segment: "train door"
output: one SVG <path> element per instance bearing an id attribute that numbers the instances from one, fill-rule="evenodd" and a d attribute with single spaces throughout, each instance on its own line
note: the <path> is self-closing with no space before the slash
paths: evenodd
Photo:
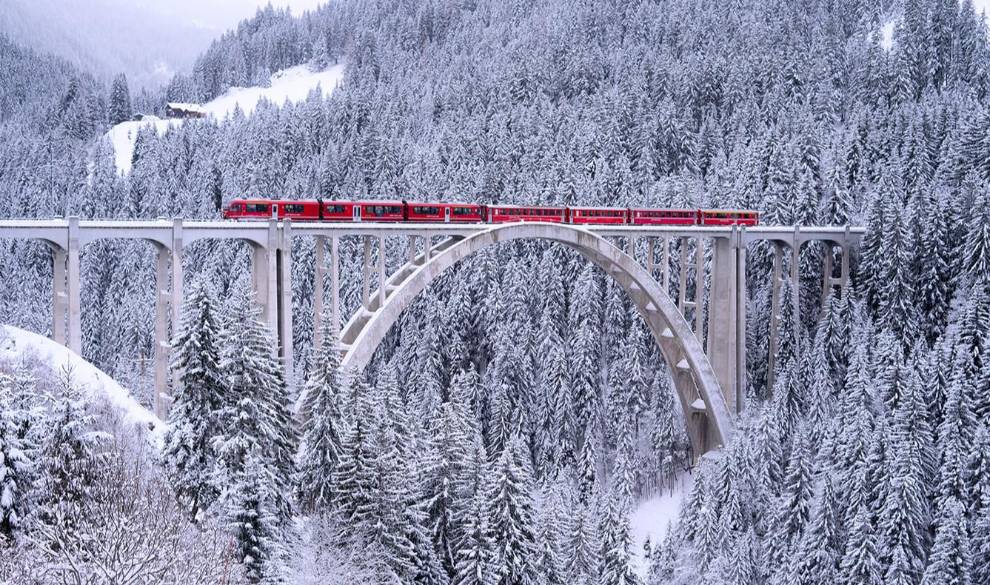
<path id="1" fill-rule="evenodd" d="M 445 205 L 444 210 L 444 221 L 445 223 L 449 223 L 451 218 L 451 207 Z"/>
<path id="2" fill-rule="evenodd" d="M 361 204 L 354 204 L 352 208 L 353 210 L 353 219 L 356 223 L 361 221 Z"/>
<path id="3" fill-rule="evenodd" d="M 272 219 L 277 220 L 278 220 L 278 204 L 274 202 L 271 206 L 271 215 Z"/>

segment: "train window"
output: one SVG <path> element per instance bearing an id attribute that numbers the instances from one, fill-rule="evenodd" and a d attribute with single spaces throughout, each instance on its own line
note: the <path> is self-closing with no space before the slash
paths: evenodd
<path id="1" fill-rule="evenodd" d="M 453 215 L 472 215 L 477 213 L 473 208 L 467 207 L 453 207 Z"/>
<path id="2" fill-rule="evenodd" d="M 229 208 L 231 212 L 239 212 L 242 210 L 242 206 L 240 204 L 236 204 L 231 206 Z"/>
<path id="3" fill-rule="evenodd" d="M 437 215 L 441 212 L 438 207 L 428 206 L 414 206 L 413 210 L 415 213 L 425 215 Z"/>
<path id="4" fill-rule="evenodd" d="M 285 204 L 283 205 L 285 213 L 303 213 L 305 207 L 301 204 Z"/>
<path id="5" fill-rule="evenodd" d="M 343 205 L 327 204 L 325 207 L 325 213 L 344 213 L 345 209 Z"/>
<path id="6" fill-rule="evenodd" d="M 266 204 L 246 204 L 246 212 L 251 213 L 269 213 L 269 206 Z"/>

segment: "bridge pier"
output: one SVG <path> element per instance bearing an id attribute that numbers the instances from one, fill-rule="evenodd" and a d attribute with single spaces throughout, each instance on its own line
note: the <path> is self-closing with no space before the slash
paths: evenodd
<path id="1" fill-rule="evenodd" d="M 745 249 L 740 243 L 737 231 L 733 230 L 730 238 L 715 238 L 711 284 L 712 288 L 709 295 L 710 317 L 708 324 L 707 352 L 725 397 L 726 404 L 730 412 L 738 414 L 742 410 L 745 387 L 745 359 L 735 350 L 740 344 L 745 347 L 745 327 L 740 317 L 744 319 L 745 287 L 744 272 L 739 271 L 745 269 Z"/>
<path id="2" fill-rule="evenodd" d="M 79 221 L 77 217 L 71 217 L 68 225 L 66 286 L 68 296 L 67 300 L 68 308 L 69 349 L 82 356 L 81 337 L 80 260 Z"/>
<path id="3" fill-rule="evenodd" d="M 52 289 L 53 299 L 53 321 L 52 326 L 53 338 L 58 344 L 66 345 L 66 315 L 68 295 L 66 289 L 66 267 L 67 255 L 65 250 L 59 246 L 50 245 L 53 256 L 53 285 Z"/>
<path id="4" fill-rule="evenodd" d="M 275 251 L 276 258 L 277 316 L 277 324 L 276 339 L 279 350 L 279 356 L 282 361 L 286 385 L 293 387 L 294 381 L 293 303 L 291 277 L 292 270 L 291 237 L 291 225 L 290 221 L 285 221 L 279 234 L 278 245 Z"/>

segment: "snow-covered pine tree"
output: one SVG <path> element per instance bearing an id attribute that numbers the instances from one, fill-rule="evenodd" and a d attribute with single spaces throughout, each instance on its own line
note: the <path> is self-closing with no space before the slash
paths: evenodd
<path id="1" fill-rule="evenodd" d="M 619 494 L 612 494 L 609 499 L 609 503 L 601 531 L 601 564 L 598 581 L 599 585 L 637 585 L 640 581 L 630 566 L 631 556 L 631 540 L 628 521 L 628 505 L 626 496 Z"/>
<path id="2" fill-rule="evenodd" d="M 528 585 L 537 583 L 535 562 L 537 550 L 532 496 L 534 484 L 525 447 L 520 438 L 514 437 L 500 454 L 493 468 L 487 493 L 490 538 L 494 545 L 494 550 L 491 567 L 492 585 Z"/>
<path id="3" fill-rule="evenodd" d="M 124 74 L 119 74 L 114 79 L 111 88 L 109 104 L 109 121 L 111 125 L 116 125 L 131 119 L 132 113 L 131 99 L 126 77 Z"/>
<path id="4" fill-rule="evenodd" d="M 835 495 L 832 486 L 832 479 L 826 475 L 821 482 L 812 506 L 813 513 L 810 522 L 802 533 L 795 549 L 794 559 L 795 565 L 795 585 L 826 585 L 837 582 L 838 577 L 840 550 L 839 515 L 836 505 Z"/>
<path id="5" fill-rule="evenodd" d="M 928 563 L 921 581 L 921 585 L 968 585 L 972 583 L 973 559 L 970 548 L 967 517 L 964 504 L 951 496 L 942 501 L 939 513 L 939 518 L 935 540 Z M 981 563 L 985 564 L 984 558 Z"/>
<path id="6" fill-rule="evenodd" d="M 965 270 L 971 282 L 986 286 L 990 281 L 990 193 L 984 192 L 974 204 L 964 245 L 963 258 Z"/>
<path id="7" fill-rule="evenodd" d="M 332 480 L 334 471 L 341 457 L 343 417 L 340 406 L 344 390 L 340 368 L 340 353 L 327 317 L 324 321 L 323 341 L 313 360 L 313 366 L 303 391 L 300 413 L 302 428 L 297 466 L 296 491 L 298 499 L 303 509 L 311 512 L 327 508 L 332 500 Z"/>
<path id="8" fill-rule="evenodd" d="M 290 517 L 292 483 L 296 445 L 296 429 L 289 407 L 287 392 L 271 334 L 261 320 L 260 311 L 250 292 L 245 291 L 235 296 L 226 313 L 220 368 L 230 395 L 218 414 L 218 427 L 222 431 L 214 439 L 214 445 L 220 465 L 217 472 L 219 484 L 231 489 L 236 485 L 230 478 L 238 477 L 251 452 L 255 452 L 256 464 L 266 469 L 266 477 L 275 483 L 270 487 L 277 515 L 283 522 Z"/>
<path id="9" fill-rule="evenodd" d="M 486 490 L 488 483 L 487 475 L 489 460 L 480 431 L 475 430 L 471 441 L 469 463 L 458 480 L 457 490 L 458 494 L 456 520 L 461 528 L 461 539 L 456 544 L 455 567 L 453 585 L 486 585 L 493 548 L 493 544 L 489 537 L 487 495 Z"/>
<path id="10" fill-rule="evenodd" d="M 216 301 L 208 284 L 199 278 L 192 286 L 183 306 L 181 326 L 172 343 L 174 349 L 171 366 L 174 384 L 174 399 L 169 415 L 169 429 L 165 435 L 162 460 L 173 488 L 194 518 L 213 503 L 221 489 L 215 472 L 216 456 L 214 438 L 222 432 L 217 423 L 221 408 L 230 406 L 228 392 L 220 370 L 221 334 Z"/>
<path id="11" fill-rule="evenodd" d="M 29 461 L 23 438 L 20 434 L 19 412 L 14 407 L 14 383 L 12 378 L 0 371 L 0 537 L 9 537 L 20 527 L 25 516 L 25 495 L 29 486 Z"/>
<path id="12" fill-rule="evenodd" d="M 848 537 L 846 542 L 845 551 L 840 564 L 840 574 L 843 582 L 855 585 L 879 585 L 882 581 L 882 569 L 879 562 L 878 555 L 876 537 L 872 522 L 869 502 L 863 501 L 857 508 L 851 524 L 848 529 Z"/>
<path id="13" fill-rule="evenodd" d="M 65 371 L 59 379 L 59 395 L 55 401 L 34 462 L 37 469 L 36 482 L 32 487 L 29 499 L 32 504 L 31 514 L 43 523 L 61 522 L 71 529 L 78 520 L 83 501 L 90 497 L 93 479 L 98 469 L 101 458 L 99 448 L 104 436 L 93 432 L 93 418 L 85 411 L 85 403 L 80 391 L 72 381 L 72 371 Z"/>
<path id="14" fill-rule="evenodd" d="M 274 484 L 270 468 L 260 458 L 254 447 L 245 456 L 245 461 L 232 479 L 234 483 L 230 490 L 231 495 L 227 501 L 227 515 L 238 560 L 244 565 L 245 575 L 250 583 L 278 582 L 282 570 L 280 544 L 283 539 L 271 490 Z"/>

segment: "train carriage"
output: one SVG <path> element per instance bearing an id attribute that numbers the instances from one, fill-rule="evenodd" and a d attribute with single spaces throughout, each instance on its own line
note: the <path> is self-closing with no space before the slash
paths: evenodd
<path id="1" fill-rule="evenodd" d="M 613 208 L 581 207 L 568 207 L 569 215 L 569 223 L 583 225 L 623 225 L 628 223 L 629 209 Z"/>
<path id="2" fill-rule="evenodd" d="M 531 222 L 556 223 L 566 223 L 568 216 L 567 207 L 543 207 L 491 205 L 486 207 L 486 220 L 490 223 Z"/>
<path id="3" fill-rule="evenodd" d="M 673 226 L 688 225 L 696 225 L 699 217 L 699 210 L 671 209 L 657 209 L 633 208 L 629 210 L 630 225 L 669 225 Z"/>
<path id="4" fill-rule="evenodd" d="M 484 220 L 483 206 L 474 204 L 422 203 L 418 202 L 405 202 L 406 221 L 415 222 L 454 223 L 480 223 Z"/>
<path id="5" fill-rule="evenodd" d="M 758 225 L 758 212 L 749 210 L 700 210 L 699 214 L 698 225 L 709 226 L 729 226 L 734 225 L 753 226 Z"/>

